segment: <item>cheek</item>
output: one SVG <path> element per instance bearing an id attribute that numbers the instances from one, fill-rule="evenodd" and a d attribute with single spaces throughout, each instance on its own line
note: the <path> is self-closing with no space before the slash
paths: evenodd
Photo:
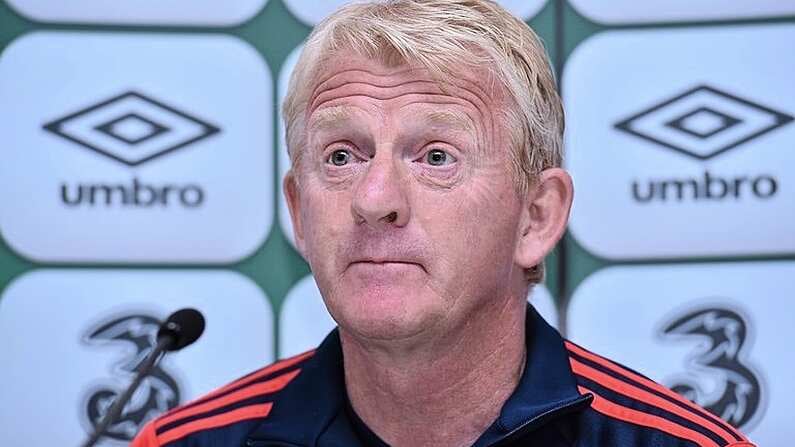
<path id="1" fill-rule="evenodd" d="M 519 203 L 512 184 L 487 180 L 473 185 L 460 194 L 451 194 L 446 204 L 437 203 L 428 207 L 427 218 L 425 222 L 430 238 L 434 242 L 443 267 L 449 271 L 471 274 L 471 269 L 463 268 L 476 265 L 481 269 L 486 265 L 497 267 L 504 264 L 508 267 L 512 264 L 519 217 Z"/>
<path id="2" fill-rule="evenodd" d="M 310 263 L 316 258 L 321 261 L 327 261 L 328 254 L 333 251 L 340 242 L 343 231 L 351 217 L 350 208 L 343 194 L 338 192 L 334 193 L 313 191 L 309 191 L 303 196 L 308 198 L 302 208 L 305 238 L 305 247 Z"/>

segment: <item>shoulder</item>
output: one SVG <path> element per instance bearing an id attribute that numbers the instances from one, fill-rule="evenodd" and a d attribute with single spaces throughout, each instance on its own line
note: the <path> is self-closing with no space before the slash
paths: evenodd
<path id="1" fill-rule="evenodd" d="M 667 388 L 634 371 L 615 362 L 593 353 L 567 340 L 565 344 L 571 367 L 581 394 L 593 394 L 590 410 L 583 416 L 582 437 L 599 436 L 602 443 L 606 436 L 613 445 L 639 445 L 718 447 L 754 447 L 742 433 L 716 416 Z"/>
<path id="2" fill-rule="evenodd" d="M 280 392 L 300 373 L 302 365 L 315 354 L 313 350 L 267 366 L 244 376 L 193 401 L 172 410 L 149 422 L 141 431 L 132 443 L 131 447 L 177 447 L 191 439 L 191 445 L 217 445 L 228 443 L 237 438 L 243 439 L 250 430 L 269 415 L 274 401 Z"/>

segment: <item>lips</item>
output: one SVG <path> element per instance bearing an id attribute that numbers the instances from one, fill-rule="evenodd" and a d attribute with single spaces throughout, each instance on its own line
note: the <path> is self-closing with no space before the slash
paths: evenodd
<path id="1" fill-rule="evenodd" d="M 357 233 L 338 247 L 339 265 L 349 268 L 356 265 L 363 266 L 369 266 L 373 268 L 384 267 L 417 266 L 427 273 L 425 260 L 432 259 L 432 252 L 428 250 L 424 242 L 419 237 L 411 237 L 395 232 L 377 233 L 366 233 L 361 229 L 362 233 Z"/>
<path id="2" fill-rule="evenodd" d="M 419 262 L 412 260 L 389 258 L 382 258 L 364 258 L 356 260 L 350 263 L 349 267 L 359 264 L 362 265 L 370 265 L 374 267 L 382 266 L 384 267 L 405 265 L 408 266 L 416 266 L 420 268 L 425 271 L 425 267 Z"/>
<path id="3" fill-rule="evenodd" d="M 419 264 L 411 262 L 398 261 L 372 262 L 367 260 L 352 263 L 348 266 L 347 273 L 351 275 L 356 284 L 380 287 L 385 287 L 399 284 L 414 283 L 421 278 L 419 275 L 426 275 L 424 268 Z"/>

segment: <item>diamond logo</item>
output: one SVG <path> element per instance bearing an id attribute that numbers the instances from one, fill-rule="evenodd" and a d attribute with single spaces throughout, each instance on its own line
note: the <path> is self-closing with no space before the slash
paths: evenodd
<path id="1" fill-rule="evenodd" d="M 615 124 L 615 128 L 645 140 L 674 150 L 682 154 L 703 160 L 712 158 L 785 125 L 794 120 L 792 116 L 765 106 L 706 85 L 700 85 L 655 105 Z"/>
<path id="2" fill-rule="evenodd" d="M 704 139 L 723 131 L 733 126 L 742 122 L 742 120 L 733 117 L 714 110 L 708 107 L 701 107 L 665 124 L 670 127 L 695 136 Z"/>
<path id="3" fill-rule="evenodd" d="M 43 128 L 65 139 L 130 166 L 135 166 L 185 147 L 220 132 L 219 128 L 203 120 L 134 91 L 129 91 L 92 105 L 46 124 Z"/>
<path id="4" fill-rule="evenodd" d="M 95 129 L 120 140 L 130 145 L 135 145 L 169 130 L 169 129 L 134 113 L 130 113 L 104 124 L 95 127 Z"/>
<path id="5" fill-rule="evenodd" d="M 783 255 L 795 252 L 792 224 L 795 219 L 794 175 L 795 151 L 791 150 L 795 137 L 795 89 L 791 88 L 795 59 L 780 57 L 788 52 L 786 43 L 795 41 L 795 26 L 740 26 L 611 30 L 584 41 L 570 56 L 563 71 L 561 86 L 568 118 L 565 136 L 566 166 L 577 183 L 569 229 L 579 246 L 602 259 L 625 260 Z M 639 65 L 659 68 L 654 70 L 638 70 Z"/>
<path id="6" fill-rule="evenodd" d="M 33 32 L 16 39 L 0 54 L 0 104 L 17 104 L 15 108 L 0 107 L 0 234 L 18 255 L 41 262 L 75 263 L 173 263 L 202 264 L 233 263 L 252 255 L 268 237 L 274 217 L 273 112 L 272 73 L 259 52 L 247 42 L 228 35 L 55 32 Z M 48 223 L 47 232 L 30 222 Z M 219 66 L 234 66 L 236 70 L 214 70 Z"/>

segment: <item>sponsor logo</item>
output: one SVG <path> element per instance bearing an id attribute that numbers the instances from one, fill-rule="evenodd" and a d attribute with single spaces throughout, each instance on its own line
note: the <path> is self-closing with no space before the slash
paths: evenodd
<path id="1" fill-rule="evenodd" d="M 577 185 L 569 228 L 576 241 L 591 254 L 610 259 L 651 259 L 717 256 L 751 256 L 793 253 L 795 243 L 786 224 L 795 218 L 791 164 L 795 161 L 795 90 L 790 89 L 787 74 L 795 70 L 795 62 L 780 56 L 795 34 L 793 25 L 772 26 L 734 26 L 703 28 L 607 31 L 586 40 L 571 53 L 562 76 L 562 90 L 568 117 L 565 137 L 566 165 Z M 644 66 L 660 67 L 655 70 L 637 70 Z"/>
<path id="2" fill-rule="evenodd" d="M 275 327 L 270 298 L 249 278 L 231 270 L 201 269 L 66 269 L 35 269 L 12 280 L 0 293 L 0 339 L 14 342 L 0 343 L 0 397 L 0 446 L 81 446 L 97 422 L 108 410 L 112 400 L 129 385 L 138 366 L 154 345 L 159 322 L 177 309 L 191 307 L 201 310 L 208 323 L 202 336 L 194 343 L 178 352 L 166 354 L 153 373 L 145 378 L 122 414 L 122 421 L 112 426 L 97 446 L 129 446 L 128 440 L 145 421 L 178 404 L 193 400 L 274 361 Z M 31 436 L 42 432 L 42 421 L 46 421 L 46 436 Z"/>
<path id="3" fill-rule="evenodd" d="M 81 183 L 73 185 L 61 183 L 60 196 L 62 204 L 72 207 L 81 205 L 96 206 L 112 206 L 116 205 L 141 207 L 162 206 L 178 203 L 187 208 L 194 208 L 199 206 L 203 203 L 205 194 L 203 189 L 198 184 L 189 184 L 179 185 L 171 184 L 153 185 L 144 183 L 133 177 L 129 184 L 119 183 Z"/>
<path id="4" fill-rule="evenodd" d="M 644 140 L 699 160 L 708 160 L 762 136 L 793 121 L 793 117 L 786 114 L 706 85 L 701 85 L 674 96 L 615 124 L 615 128 Z M 637 203 L 683 201 L 716 200 L 749 198 L 766 199 L 775 196 L 779 189 L 779 182 L 773 175 L 765 173 L 735 176 L 723 176 L 705 170 L 702 175 L 691 177 L 652 178 L 644 181 L 634 180 L 631 186 L 632 199 Z"/>
<path id="5" fill-rule="evenodd" d="M 189 145 L 219 132 L 219 128 L 202 120 L 152 98 L 134 91 L 129 91 L 92 105 L 45 124 L 43 128 L 63 138 L 108 157 L 130 166 L 135 166 Z"/>
<path id="6" fill-rule="evenodd" d="M 117 314 L 104 319 L 87 331 L 83 340 L 86 344 L 113 347 L 121 350 L 124 356 L 110 371 L 117 378 L 124 378 L 123 383 L 130 383 L 144 359 L 156 345 L 156 334 L 161 322 L 152 315 L 136 313 L 119 315 Z M 168 364 L 162 360 L 142 382 L 117 422 L 109 426 L 104 433 L 104 436 L 121 441 L 131 441 L 145 423 L 179 404 L 181 394 L 179 384 L 166 369 Z M 84 415 L 93 431 L 105 416 L 111 405 L 125 389 L 109 384 L 91 388 L 86 394 Z"/>
<path id="7" fill-rule="evenodd" d="M 134 91 L 128 91 L 45 124 L 44 129 L 71 142 L 129 166 L 136 166 L 186 147 L 220 132 L 219 128 L 185 112 Z M 60 199 L 63 204 L 73 208 L 82 205 L 92 206 L 129 206 L 140 207 L 167 206 L 176 203 L 188 208 L 195 208 L 201 205 L 205 196 L 204 188 L 197 184 L 148 184 L 135 177 L 126 183 L 60 183 Z"/>
<path id="8" fill-rule="evenodd" d="M 748 429 L 761 413 L 761 408 L 763 389 L 759 374 L 749 366 L 749 343 L 751 326 L 746 318 L 737 311 L 726 307 L 708 307 L 692 309 L 677 313 L 660 327 L 659 334 L 664 342 L 694 343 L 695 347 L 685 362 L 687 371 L 664 380 L 670 388 L 738 428 Z M 706 376 L 719 385 L 710 388 L 702 386 L 700 379 Z"/>
<path id="9" fill-rule="evenodd" d="M 625 365 L 674 390 L 737 427 L 760 446 L 788 445 L 788 440 L 795 436 L 795 425 L 787 424 L 795 410 L 795 384 L 791 379 L 794 364 L 790 355 L 791 343 L 786 334 L 795 313 L 795 301 L 787 299 L 795 289 L 795 261 L 755 261 L 716 263 L 678 263 L 614 266 L 592 273 L 574 290 L 567 308 L 565 333 L 571 340 Z"/>
<path id="10" fill-rule="evenodd" d="M 777 179 L 773 176 L 768 174 L 761 174 L 757 176 L 748 176 L 722 177 L 705 170 L 702 175 L 690 177 L 653 178 L 646 181 L 634 180 L 631 187 L 632 199 L 639 203 L 646 203 L 657 200 L 662 202 L 690 200 L 694 201 L 707 200 L 739 199 L 749 197 L 764 199 L 772 197 L 778 192 L 779 187 Z"/>
<path id="11" fill-rule="evenodd" d="M 23 256 L 40 261 L 75 262 L 153 262 L 228 263 L 250 255 L 265 241 L 273 220 L 272 87 L 270 71 L 257 50 L 233 36 L 207 35 L 54 32 L 33 32 L 16 39 L 0 55 L 0 103 L 19 104 L 19 108 L 0 110 L 0 134 L 7 136 L 0 148 L 0 232 L 11 247 Z M 232 65 L 236 70 L 217 70 Z"/>
<path id="12" fill-rule="evenodd" d="M 789 115 L 706 85 L 701 85 L 665 100 L 616 124 L 615 128 L 697 159 L 706 160 L 721 154 L 793 121 L 793 117 Z"/>

